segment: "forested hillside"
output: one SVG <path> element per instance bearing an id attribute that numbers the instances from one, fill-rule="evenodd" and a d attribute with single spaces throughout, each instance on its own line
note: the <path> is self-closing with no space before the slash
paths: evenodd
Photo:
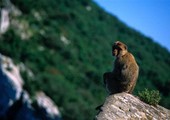
<path id="1" fill-rule="evenodd" d="M 96 114 L 95 107 L 103 102 L 107 94 L 103 84 L 102 76 L 104 72 L 112 70 L 114 58 L 112 57 L 111 50 L 112 43 L 119 40 L 127 44 L 129 51 L 133 53 L 140 68 L 140 73 L 134 93 L 136 94 L 145 88 L 159 90 L 162 96 L 161 103 L 159 103 L 167 108 L 170 108 L 170 73 L 169 75 L 170 67 L 170 53 L 165 49 L 151 39 L 139 32 L 129 27 L 114 16 L 107 13 L 95 3 L 90 0 L 11 0 L 11 1 L 21 13 L 17 15 L 11 13 L 11 26 L 6 33 L 0 36 L 0 53 L 10 57 L 17 63 L 23 63 L 34 73 L 33 77 L 31 77 L 26 73 L 21 73 L 25 81 L 25 88 L 34 100 L 34 95 L 35 91 L 42 90 L 49 96 L 50 96 L 59 107 L 64 120 L 92 120 Z"/>

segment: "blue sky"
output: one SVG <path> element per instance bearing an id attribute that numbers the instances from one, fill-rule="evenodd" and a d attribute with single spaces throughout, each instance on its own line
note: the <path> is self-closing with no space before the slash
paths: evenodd
<path id="1" fill-rule="evenodd" d="M 139 31 L 145 35 L 151 38 L 155 41 L 157 42 L 168 49 L 170 52 L 170 0 L 94 0 L 97 4 L 103 8 L 108 12 L 118 17 L 118 18 L 129 26 Z"/>

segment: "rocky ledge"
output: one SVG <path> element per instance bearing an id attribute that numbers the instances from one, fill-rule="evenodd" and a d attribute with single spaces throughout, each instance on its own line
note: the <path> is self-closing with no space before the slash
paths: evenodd
<path id="1" fill-rule="evenodd" d="M 130 94 L 124 93 L 120 93 L 112 95 L 111 95 L 107 97 L 104 103 L 99 109 L 99 111 L 95 118 L 95 120 L 169 120 L 170 118 L 170 110 L 167 109 L 158 105 L 157 106 L 153 106 L 145 103 L 143 102 L 138 98 Z"/>

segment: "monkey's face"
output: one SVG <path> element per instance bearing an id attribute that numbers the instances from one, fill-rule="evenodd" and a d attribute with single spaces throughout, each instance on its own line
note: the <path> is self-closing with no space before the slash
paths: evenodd
<path id="1" fill-rule="evenodd" d="M 112 48 L 112 54 L 113 56 L 117 56 L 118 54 L 118 50 L 116 48 Z"/>
<path id="2" fill-rule="evenodd" d="M 118 57 L 118 56 L 122 56 L 127 53 L 127 46 L 123 43 L 118 41 L 114 43 L 112 47 L 112 55 Z"/>

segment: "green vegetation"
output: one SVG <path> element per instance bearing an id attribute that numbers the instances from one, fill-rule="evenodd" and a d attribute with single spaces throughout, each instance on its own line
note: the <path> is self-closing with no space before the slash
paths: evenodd
<path id="1" fill-rule="evenodd" d="M 144 101 L 144 102 L 154 106 L 158 105 L 159 101 L 160 103 L 161 98 L 160 94 L 158 90 L 150 90 L 146 89 L 138 93 L 141 100 Z"/>
<path id="2" fill-rule="evenodd" d="M 104 72 L 112 70 L 114 59 L 111 54 L 111 44 L 117 40 L 124 42 L 128 45 L 129 51 L 133 53 L 140 67 L 140 73 L 134 93 L 135 94 L 145 88 L 158 89 L 162 97 L 160 104 L 170 109 L 170 73 L 169 75 L 170 67 L 170 54 L 167 50 L 151 40 L 151 39 L 145 36 L 124 24 L 115 17 L 107 13 L 90 0 L 17 0 L 11 1 L 16 7 L 22 11 L 22 15 L 18 16 L 11 15 L 11 22 L 16 23 L 11 25 L 11 28 L 4 34 L 0 38 L 0 53 L 1 53 L 10 57 L 17 63 L 23 62 L 34 73 L 33 77 L 30 77 L 28 73 L 24 72 L 22 74 L 25 81 L 25 85 L 24 88 L 34 97 L 35 91 L 43 90 L 47 95 L 51 97 L 59 108 L 62 114 L 64 120 L 92 120 L 97 112 L 94 108 L 102 103 L 107 95 L 105 88 L 103 86 L 102 76 Z M 27 35 L 27 37 L 23 38 L 22 34 Z M 22 30 L 20 26 L 24 25 Z"/>

